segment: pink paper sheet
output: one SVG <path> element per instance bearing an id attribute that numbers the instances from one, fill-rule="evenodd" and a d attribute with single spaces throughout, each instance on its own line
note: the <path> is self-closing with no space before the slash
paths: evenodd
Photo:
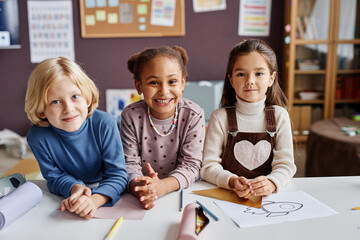
<path id="1" fill-rule="evenodd" d="M 110 207 L 100 207 L 97 211 L 95 215 L 95 218 L 106 219 L 117 219 L 122 216 L 124 220 L 141 220 L 143 219 L 145 215 L 147 210 L 143 208 L 143 207 L 139 200 L 134 196 L 129 193 L 125 193 L 121 196 L 120 200 L 116 202 L 114 206 Z"/>

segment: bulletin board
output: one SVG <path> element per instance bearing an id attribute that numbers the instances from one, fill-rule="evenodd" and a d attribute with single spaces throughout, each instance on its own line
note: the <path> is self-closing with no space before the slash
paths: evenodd
<path id="1" fill-rule="evenodd" d="M 185 25 L 184 0 L 96 0 L 80 0 L 80 8 L 81 34 L 83 38 L 101 38 L 124 37 L 153 37 L 176 36 L 185 36 Z"/>

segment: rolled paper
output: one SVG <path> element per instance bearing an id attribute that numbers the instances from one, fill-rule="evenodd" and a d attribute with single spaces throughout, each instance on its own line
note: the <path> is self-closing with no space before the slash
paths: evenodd
<path id="1" fill-rule="evenodd" d="M 14 191 L 4 197 L 0 201 L 0 230 L 10 224 L 17 219 L 25 214 L 34 207 L 39 204 L 42 198 L 42 191 L 38 186 L 31 182 L 26 182 L 19 187 Z"/>

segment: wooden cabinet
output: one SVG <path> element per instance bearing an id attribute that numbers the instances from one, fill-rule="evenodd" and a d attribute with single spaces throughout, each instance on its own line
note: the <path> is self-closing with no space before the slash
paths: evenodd
<path id="1" fill-rule="evenodd" d="M 285 12 L 285 32 L 283 81 L 288 100 L 289 112 L 294 125 L 294 135 L 308 135 L 308 124 L 320 120 L 340 116 L 350 117 L 355 112 L 360 113 L 360 2 L 356 0 L 293 0 L 286 1 Z"/>

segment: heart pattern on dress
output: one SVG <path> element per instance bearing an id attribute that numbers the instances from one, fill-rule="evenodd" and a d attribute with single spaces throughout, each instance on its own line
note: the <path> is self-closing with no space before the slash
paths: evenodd
<path id="1" fill-rule="evenodd" d="M 251 170 L 255 169 L 265 163 L 266 161 L 269 157 L 271 153 L 271 145 L 269 141 L 263 140 L 260 141 L 254 145 L 250 142 L 246 140 L 242 140 L 242 141 L 235 143 L 233 151 L 234 151 L 234 155 L 237 161 L 242 165 L 249 170 Z"/>

